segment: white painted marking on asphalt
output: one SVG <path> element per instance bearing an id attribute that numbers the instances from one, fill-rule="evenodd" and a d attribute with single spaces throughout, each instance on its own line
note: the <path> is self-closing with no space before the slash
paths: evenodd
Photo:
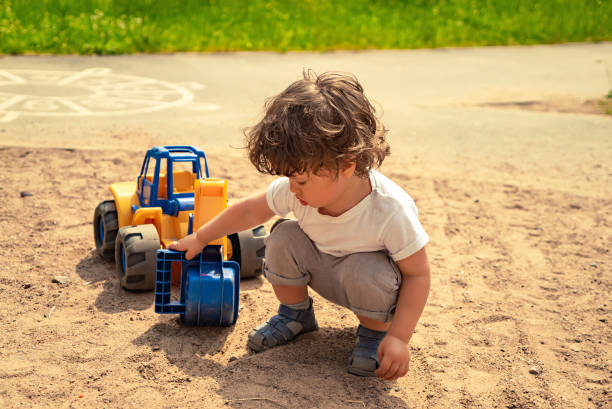
<path id="1" fill-rule="evenodd" d="M 91 75 L 102 75 L 109 74 L 111 70 L 107 68 L 91 68 L 78 72 L 77 72 L 57 82 L 58 85 L 63 85 L 71 83 L 86 76 Z"/>
<path id="2" fill-rule="evenodd" d="M 84 114 L 91 114 L 92 112 L 88 109 L 77 103 L 69 99 L 65 98 L 56 98 L 57 101 L 71 108 L 75 111 Z"/>
<path id="3" fill-rule="evenodd" d="M 5 70 L 0 70 L 0 74 L 13 81 L 12 83 L 25 83 L 28 82 L 24 79 L 12 73 Z"/>
<path id="4" fill-rule="evenodd" d="M 106 96 L 105 99 L 111 101 L 124 102 L 128 102 L 136 104 L 141 104 L 158 105 L 160 101 L 154 100 L 144 99 L 134 98 L 130 98 L 115 96 Z"/>
<path id="5" fill-rule="evenodd" d="M 127 87 L 131 87 L 151 84 L 155 85 L 158 81 L 152 79 L 146 78 L 139 78 L 141 79 L 135 78 L 137 79 L 132 79 L 128 81 L 115 83 L 109 82 L 103 86 L 108 86 L 112 89 L 122 89 Z M 133 89 L 143 89 L 141 88 L 135 88 Z"/>
<path id="6" fill-rule="evenodd" d="M 0 104 L 0 111 L 1 113 L 4 109 L 9 107 L 26 99 L 27 97 L 28 96 L 20 95 L 15 95 L 4 102 Z"/>
<path id="7" fill-rule="evenodd" d="M 30 116 L 84 116 L 129 115 L 152 112 L 165 109 L 183 106 L 191 102 L 195 95 L 187 88 L 200 90 L 207 87 L 203 84 L 185 81 L 184 86 L 151 78 L 130 75 L 114 74 L 110 68 L 96 67 L 75 72 L 69 71 L 46 70 L 8 69 L 0 70 L 0 121 L 7 122 L 15 119 L 21 115 Z M 197 104 L 193 109 L 203 111 L 212 111 L 221 108 L 214 104 Z M 20 93 L 9 91 L 16 88 L 7 88 L 3 92 L 3 86 L 9 86 L 20 85 Z M 69 95 L 62 91 L 62 86 L 71 86 Z M 58 87 L 57 95 L 53 95 L 53 87 Z M 40 92 L 48 92 L 52 95 L 39 95 Z"/>
<path id="8" fill-rule="evenodd" d="M 19 116 L 19 113 L 14 111 L 9 111 L 4 114 L 1 111 L 0 114 L 0 122 L 9 122 L 15 119 Z"/>
<path id="9" fill-rule="evenodd" d="M 206 88 L 207 86 L 204 84 L 203 84 L 196 82 L 181 82 L 177 84 L 191 90 L 201 90 Z"/>
<path id="10" fill-rule="evenodd" d="M 124 100 L 120 101 L 114 98 L 104 97 L 106 98 L 94 98 L 84 99 L 80 100 L 80 103 L 85 106 L 91 107 L 93 109 L 103 109 L 112 110 L 125 109 L 126 105 Z M 92 111 L 92 114 L 100 113 L 98 112 Z"/>
<path id="11" fill-rule="evenodd" d="M 56 111 L 60 108 L 56 101 L 50 98 L 40 98 L 36 99 L 31 99 L 24 101 L 23 108 L 27 110 L 38 111 Z"/>

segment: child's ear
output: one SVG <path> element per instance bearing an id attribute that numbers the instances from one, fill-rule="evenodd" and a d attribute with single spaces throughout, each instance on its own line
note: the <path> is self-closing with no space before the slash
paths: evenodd
<path id="1" fill-rule="evenodd" d="M 356 162 L 354 161 L 342 161 L 340 165 L 339 170 L 341 175 L 346 178 L 350 177 L 354 174 L 356 167 Z"/>

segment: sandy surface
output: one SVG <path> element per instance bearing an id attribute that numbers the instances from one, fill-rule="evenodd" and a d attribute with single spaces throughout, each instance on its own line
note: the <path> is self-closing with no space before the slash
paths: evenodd
<path id="1" fill-rule="evenodd" d="M 392 153 L 381 169 L 414 196 L 431 240 L 428 249 L 432 270 L 432 287 L 428 303 L 411 344 L 411 372 L 397 382 L 355 377 L 345 372 L 357 323 L 352 314 L 314 295 L 320 330 L 303 336 L 296 342 L 256 355 L 245 350 L 247 333 L 278 308 L 270 285 L 261 278 L 242 281 L 238 322 L 230 328 L 188 328 L 173 317 L 154 314 L 152 292 L 137 293 L 121 290 L 113 265 L 95 254 L 91 222 L 95 205 L 109 198 L 108 184 L 136 178 L 146 147 L 176 142 L 142 125 L 156 115 L 131 121 L 63 122 L 34 117 L 28 124 L 20 119 L 0 126 L 0 407 L 215 408 L 611 408 L 612 353 L 611 306 L 612 119 L 587 110 L 530 103 L 549 99 L 525 93 L 511 98 L 488 98 L 462 105 L 457 91 L 457 105 L 407 102 L 388 103 L 384 94 L 379 98 L 390 118 Z M 228 178 L 231 198 L 239 198 L 265 187 L 271 178 L 257 175 L 240 151 L 209 140 L 200 145 L 208 154 L 213 176 Z M 490 100 L 520 101 L 514 105 L 477 105 Z M 552 64 L 546 72 L 566 73 L 567 65 Z M 68 284 L 53 283 L 55 276 L 68 276 Z M 564 96 L 581 94 L 555 85 Z M 191 133 L 189 144 L 199 136 Z M 233 130 L 230 139 L 240 139 Z"/>
<path id="2" fill-rule="evenodd" d="M 411 345 L 412 365 L 409 375 L 396 382 L 354 377 L 346 373 L 346 362 L 352 347 L 356 321 L 352 315 L 315 295 L 317 315 L 321 328 L 288 345 L 254 356 L 244 348 L 248 331 L 275 311 L 276 303 L 270 285 L 260 278 L 242 281 L 240 314 L 236 325 L 229 328 L 187 328 L 174 317 L 154 314 L 152 292 L 134 293 L 120 289 L 113 265 L 100 259 L 93 250 L 91 216 L 98 201 L 108 198 L 107 185 L 138 173 L 142 151 L 4 147 L 0 148 L 0 178 L 2 267 L 0 273 L 0 407 L 232 407 L 236 408 L 435 407 L 539 407 L 605 407 L 610 404 L 610 271 L 611 257 L 610 202 L 611 149 L 609 141 L 601 141 L 602 161 L 581 160 L 589 153 L 579 151 L 582 142 L 577 142 L 568 168 L 550 168 L 537 183 L 508 162 L 493 168 L 483 157 L 480 177 L 459 174 L 460 165 L 449 163 L 443 173 L 425 166 L 419 174 L 407 169 L 402 158 L 391 156 L 381 169 L 416 197 L 423 223 L 431 235 L 429 250 L 433 274 L 432 293 Z M 264 186 L 271 179 L 257 175 L 239 154 L 233 157 L 212 154 L 209 160 L 216 176 L 229 178 L 231 195 L 238 198 Z M 572 192 L 548 182 L 559 179 L 580 184 L 580 191 Z M 69 276 L 69 284 L 56 284 L 51 281 L 57 275 Z"/>

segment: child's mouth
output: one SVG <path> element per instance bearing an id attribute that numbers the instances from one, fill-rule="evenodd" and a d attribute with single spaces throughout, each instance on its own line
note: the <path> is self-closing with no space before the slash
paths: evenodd
<path id="1" fill-rule="evenodd" d="M 308 203 L 303 200 L 298 198 L 299 201 L 301 205 L 306 206 L 307 204 Z"/>

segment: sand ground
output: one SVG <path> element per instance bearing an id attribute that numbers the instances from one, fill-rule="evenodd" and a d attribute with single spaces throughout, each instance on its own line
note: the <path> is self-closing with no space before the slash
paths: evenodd
<path id="1" fill-rule="evenodd" d="M 320 330 L 303 336 L 296 342 L 259 354 L 250 354 L 245 347 L 247 333 L 278 308 L 270 285 L 262 278 L 243 280 L 240 294 L 241 310 L 236 325 L 228 328 L 188 328 L 175 317 L 154 314 L 152 292 L 133 293 L 121 289 L 113 265 L 95 254 L 91 222 L 95 205 L 109 197 L 108 184 L 137 177 L 145 147 L 169 143 L 160 136 L 130 125 L 111 131 L 83 130 L 109 146 L 84 149 L 77 139 L 70 145 L 26 146 L 15 143 L 11 127 L 0 126 L 0 329 L 0 407 L 215 408 L 611 408 L 611 286 L 612 138 L 605 132 L 581 132 L 585 129 L 610 129 L 610 117 L 590 113 L 522 111 L 476 107 L 461 111 L 473 132 L 460 141 L 428 145 L 416 135 L 392 136 L 394 151 L 380 169 L 415 197 L 422 223 L 432 238 L 428 248 L 432 271 L 431 294 L 411 344 L 411 370 L 407 376 L 394 382 L 352 376 L 345 371 L 357 323 L 350 313 L 314 295 Z M 241 151 L 207 147 L 213 175 L 229 179 L 231 198 L 240 198 L 265 187 L 271 178 L 256 174 Z M 474 122 L 483 112 L 515 119 L 518 131 L 502 143 L 486 132 L 487 122 Z M 525 132 L 521 125 L 538 120 L 544 125 L 535 132 Z M 560 124 L 567 132 L 545 133 L 546 123 Z M 55 276 L 68 276 L 69 283 L 52 282 Z M 461 144 L 462 149 L 448 149 L 451 143 Z"/>
<path id="2" fill-rule="evenodd" d="M 134 293 L 121 290 L 112 264 L 95 255 L 92 239 L 91 214 L 98 201 L 108 198 L 107 185 L 126 175 L 138 173 L 140 151 L 126 151 L 4 147 L 0 150 L 3 260 L 0 284 L 1 399 L 3 407 L 223 407 L 249 408 L 372 407 L 604 407 L 610 404 L 610 221 L 610 162 L 590 163 L 564 177 L 581 180 L 582 190 L 573 193 L 515 178 L 510 182 L 444 176 L 431 171 L 416 175 L 391 157 L 382 169 L 414 195 L 431 238 L 429 249 L 433 275 L 432 293 L 411 345 L 412 363 L 411 374 L 396 382 L 356 378 L 345 372 L 357 321 L 349 313 L 315 296 L 320 330 L 290 344 L 255 356 L 245 350 L 246 333 L 277 308 L 270 285 L 262 279 L 243 280 L 238 324 L 230 328 L 187 328 L 174 318 L 154 314 L 152 293 Z M 256 176 L 246 162 L 213 155 L 217 176 L 229 178 L 234 198 L 264 187 L 267 178 Z M 514 173 L 511 166 L 498 169 L 483 168 L 484 173 Z M 69 276 L 69 284 L 52 283 L 57 275 Z M 23 190 L 33 195 L 20 197 Z"/>

